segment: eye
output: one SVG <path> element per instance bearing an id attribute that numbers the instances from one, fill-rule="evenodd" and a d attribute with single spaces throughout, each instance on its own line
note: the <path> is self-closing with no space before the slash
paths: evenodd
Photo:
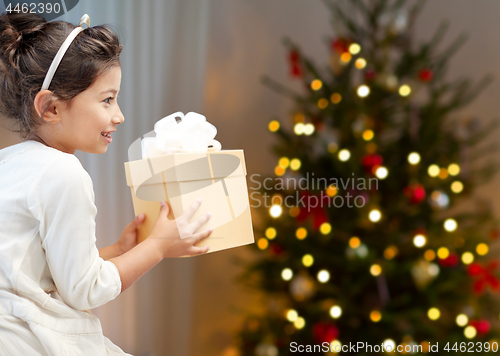
<path id="1" fill-rule="evenodd" d="M 109 97 L 103 101 L 106 102 L 104 103 L 110 104 L 112 100 L 116 99 L 113 97 Z"/>

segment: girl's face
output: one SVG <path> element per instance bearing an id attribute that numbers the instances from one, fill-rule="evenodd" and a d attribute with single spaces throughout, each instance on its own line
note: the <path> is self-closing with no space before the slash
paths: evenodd
<path id="1" fill-rule="evenodd" d="M 121 77 L 121 67 L 117 64 L 99 76 L 91 86 L 73 98 L 70 103 L 62 102 L 56 102 L 50 110 L 48 119 L 55 123 L 42 125 L 38 131 L 38 135 L 48 145 L 64 152 L 73 154 L 76 150 L 100 154 L 106 152 L 111 140 L 111 132 L 115 131 L 118 125 L 124 121 L 124 117 L 117 103 L 116 98 L 120 89 Z M 108 133 L 109 138 L 105 137 L 104 133 Z"/>

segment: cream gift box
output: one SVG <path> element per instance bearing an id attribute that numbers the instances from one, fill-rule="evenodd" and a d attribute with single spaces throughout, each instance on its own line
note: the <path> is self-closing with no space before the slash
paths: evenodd
<path id="1" fill-rule="evenodd" d="M 244 245 L 254 243 L 254 239 L 246 178 L 246 171 L 243 150 L 223 150 L 219 151 L 172 153 L 125 162 L 125 168 L 127 184 L 131 189 L 133 204 L 136 216 L 144 212 L 146 218 L 139 228 L 139 243 L 149 236 L 159 214 L 161 201 L 168 201 L 171 207 L 170 219 L 180 216 L 197 198 L 202 198 L 202 204 L 190 221 L 210 211 L 213 217 L 197 231 L 203 231 L 212 226 L 213 230 L 211 235 L 197 244 L 197 246 L 210 246 L 209 252 L 213 252 Z"/>

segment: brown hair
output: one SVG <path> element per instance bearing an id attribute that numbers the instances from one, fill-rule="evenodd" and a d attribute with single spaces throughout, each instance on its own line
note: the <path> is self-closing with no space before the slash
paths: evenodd
<path id="1" fill-rule="evenodd" d="M 10 14 L 2 13 L 0 19 L 0 114 L 15 120 L 18 125 L 19 129 L 14 131 L 20 133 L 24 139 L 35 131 L 37 126 L 43 124 L 43 120 L 38 114 L 34 106 L 35 95 L 40 91 L 47 72 L 55 55 L 64 41 L 75 26 L 67 22 L 61 21 L 48 22 L 42 17 L 35 14 Z M 56 99 L 68 101 L 92 85 L 99 75 L 115 65 L 120 65 L 119 58 L 123 45 L 119 41 L 117 35 L 106 25 L 87 28 L 75 38 L 60 63 L 50 84 L 49 89 L 54 95 Z M 44 112 L 48 109 L 50 103 L 45 103 Z"/>

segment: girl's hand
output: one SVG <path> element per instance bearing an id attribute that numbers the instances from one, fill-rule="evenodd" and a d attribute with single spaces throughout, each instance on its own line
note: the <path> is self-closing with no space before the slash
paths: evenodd
<path id="1" fill-rule="evenodd" d="M 198 209 L 201 204 L 201 200 L 196 200 L 191 206 L 187 208 L 181 216 L 174 220 L 167 219 L 170 208 L 168 204 L 163 202 L 160 209 L 160 213 L 148 239 L 152 239 L 156 243 L 164 258 L 172 257 L 189 256 L 202 254 L 208 252 L 209 246 L 201 247 L 195 247 L 194 245 L 211 234 L 212 229 L 207 230 L 199 233 L 196 233 L 199 228 L 210 219 L 211 215 L 210 213 L 205 214 L 191 223 L 189 221 Z"/>
<path id="2" fill-rule="evenodd" d="M 119 239 L 116 243 L 117 249 L 120 255 L 128 251 L 134 247 L 138 244 L 138 233 L 137 229 L 140 224 L 144 221 L 144 214 L 140 214 L 140 215 L 136 217 L 133 221 L 126 226 L 122 234 Z"/>

